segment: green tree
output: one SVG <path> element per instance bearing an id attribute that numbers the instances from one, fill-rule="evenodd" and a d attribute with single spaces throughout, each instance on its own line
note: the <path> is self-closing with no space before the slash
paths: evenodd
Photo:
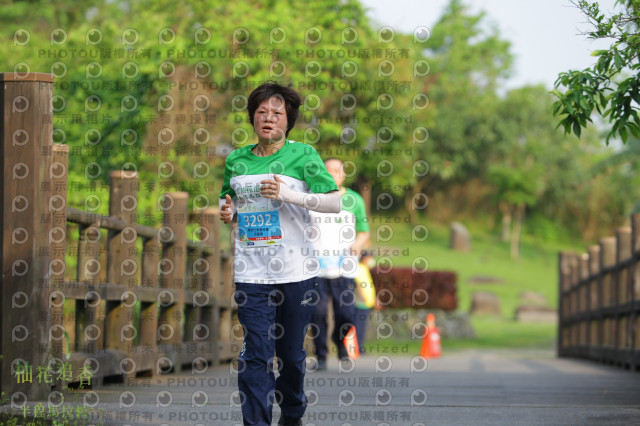
<path id="1" fill-rule="evenodd" d="M 499 117 L 495 130 L 500 142 L 492 154 L 488 172 L 488 181 L 495 187 L 497 207 L 502 217 L 502 240 L 511 244 L 511 257 L 515 259 L 519 258 L 519 246 L 526 210 L 536 205 L 548 182 L 545 177 L 548 173 L 542 160 L 549 149 L 553 147 L 553 129 L 550 124 L 548 96 L 543 87 L 535 86 L 511 90 L 500 102 L 496 112 Z"/>
<path id="2" fill-rule="evenodd" d="M 500 142 L 494 129 L 497 123 L 497 109 L 499 102 L 497 90 L 501 81 L 508 75 L 512 62 L 512 57 L 509 51 L 509 43 L 501 38 L 496 28 L 487 30 L 485 24 L 485 13 L 471 14 L 461 0 L 452 0 L 446 8 L 442 16 L 432 29 L 433 36 L 426 54 L 431 62 L 432 74 L 429 80 L 428 92 L 433 106 L 429 142 L 423 146 L 422 156 L 429 161 L 430 172 L 417 182 L 419 190 L 432 194 L 454 184 L 485 176 L 492 153 Z"/>
<path id="3" fill-rule="evenodd" d="M 601 11 L 598 3 L 585 0 L 574 2 L 594 27 L 586 33 L 590 39 L 614 39 L 608 50 L 595 50 L 591 55 L 599 57 L 596 64 L 591 68 L 580 71 L 568 71 L 560 74 L 555 84 L 557 100 L 554 104 L 554 114 L 563 116 L 559 124 L 564 128 L 565 133 L 572 133 L 579 137 L 582 129 L 586 127 L 595 111 L 612 125 L 606 137 L 606 142 L 618 135 L 625 143 L 630 135 L 640 138 L 640 120 L 638 113 L 640 102 L 640 0 L 617 0 L 616 4 L 622 7 L 621 12 L 608 16 Z"/>
<path id="4" fill-rule="evenodd" d="M 634 171 L 639 166 L 638 143 L 633 139 L 622 149 L 617 151 L 603 145 L 601 136 L 596 129 L 587 129 L 576 146 L 576 141 L 555 130 L 555 119 L 550 112 L 553 102 L 552 96 L 542 85 L 511 90 L 501 103 L 499 110 L 500 121 L 496 129 L 503 141 L 496 150 L 491 162 L 488 179 L 495 187 L 497 210 L 502 216 L 503 238 L 510 241 L 513 255 L 517 253 L 517 242 L 520 230 L 524 230 L 543 239 L 554 239 L 563 234 L 577 236 L 589 241 L 612 231 L 626 221 L 635 201 L 640 197 L 638 186 L 639 178 Z"/>

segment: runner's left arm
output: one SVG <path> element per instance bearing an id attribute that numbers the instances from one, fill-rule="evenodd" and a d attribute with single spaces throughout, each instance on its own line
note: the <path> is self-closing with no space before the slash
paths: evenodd
<path id="1" fill-rule="evenodd" d="M 286 184 L 279 186 L 279 190 L 276 198 L 277 200 L 287 202 L 316 212 L 325 213 L 339 213 L 341 210 L 341 201 L 339 191 L 331 191 L 327 193 L 321 193 L 317 194 L 311 193 L 304 193 L 290 189 Z"/>
<path id="2" fill-rule="evenodd" d="M 262 187 L 260 193 L 263 197 L 292 204 L 310 210 L 322 213 L 339 213 L 341 210 L 341 199 L 338 190 L 333 190 L 326 193 L 309 193 L 297 191 L 291 188 L 281 179 L 275 175 L 273 179 L 261 180 Z"/>

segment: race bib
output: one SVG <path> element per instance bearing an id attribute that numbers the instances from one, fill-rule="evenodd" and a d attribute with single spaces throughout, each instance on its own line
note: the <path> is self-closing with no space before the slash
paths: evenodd
<path id="1" fill-rule="evenodd" d="M 238 212 L 238 219 L 239 239 L 241 246 L 247 248 L 271 246 L 280 245 L 283 238 L 279 214 L 273 203 L 268 200 L 247 204 L 244 209 L 239 207 Z"/>

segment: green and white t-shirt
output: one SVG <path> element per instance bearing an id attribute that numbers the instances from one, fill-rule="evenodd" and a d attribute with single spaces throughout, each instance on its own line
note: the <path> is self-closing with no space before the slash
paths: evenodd
<path id="1" fill-rule="evenodd" d="M 341 197 L 342 211 L 337 214 L 310 212 L 311 218 L 311 225 L 315 227 L 317 236 L 314 240 L 314 251 L 320 263 L 321 271 L 319 276 L 325 278 L 336 278 L 340 277 L 355 278 L 357 274 L 358 257 L 350 254 L 350 247 L 354 242 L 358 232 L 369 232 L 369 224 L 366 217 L 366 210 L 363 198 L 357 193 L 347 188 L 345 193 Z"/>
<path id="2" fill-rule="evenodd" d="M 219 202 L 223 205 L 227 194 L 232 197 L 238 218 L 238 231 L 235 236 L 234 270 L 236 282 L 272 284 L 295 282 L 315 277 L 319 274 L 319 264 L 313 252 L 313 245 L 309 238 L 309 210 L 292 204 L 268 199 L 260 195 L 261 180 L 272 179 L 275 174 L 293 190 L 306 193 L 327 193 L 338 188 L 315 149 L 305 144 L 287 140 L 282 148 L 270 156 L 262 157 L 255 155 L 251 150 L 255 145 L 246 146 L 230 153 L 225 162 L 225 174 Z"/>

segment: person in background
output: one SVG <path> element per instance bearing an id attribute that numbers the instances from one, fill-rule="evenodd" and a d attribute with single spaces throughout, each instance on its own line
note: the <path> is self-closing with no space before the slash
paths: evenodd
<path id="1" fill-rule="evenodd" d="M 338 359 L 342 361 L 349 358 L 347 349 L 344 343 L 344 338 L 355 322 L 355 278 L 357 274 L 358 259 L 361 251 L 369 242 L 369 228 L 364 201 L 358 193 L 342 186 L 346 177 L 342 161 L 336 158 L 329 158 L 324 161 L 327 170 L 338 185 L 342 203 L 342 210 L 337 214 L 310 213 L 312 225 L 317 231 L 314 247 L 320 264 L 319 287 L 319 299 L 312 317 L 312 322 L 317 328 L 314 335 L 314 342 L 318 365 L 318 370 L 325 370 L 327 355 L 329 351 L 327 342 L 328 332 L 327 315 L 329 302 L 331 299 L 334 318 L 334 327 L 330 338 L 336 346 Z"/>
<path id="2" fill-rule="evenodd" d="M 306 355 L 303 345 L 317 294 L 317 276 L 319 271 L 311 243 L 306 241 L 305 232 L 309 222 L 309 209 L 332 214 L 340 211 L 340 198 L 337 185 L 327 171 L 318 153 L 310 146 L 286 139 L 298 116 L 301 98 L 294 89 L 274 83 L 264 83 L 254 90 L 248 98 L 248 115 L 257 137 L 257 143 L 240 148 L 230 153 L 225 162 L 225 174 L 219 201 L 222 221 L 229 224 L 237 213 L 238 230 L 235 234 L 234 266 L 235 300 L 238 306 L 238 317 L 245 333 L 238 361 L 238 384 L 242 406 L 243 424 L 271 426 L 273 401 L 277 401 L 282 412 L 278 425 L 301 425 L 307 402 L 304 390 Z M 274 355 L 278 357 L 280 373 L 276 380 L 273 367 Z"/>
<path id="3" fill-rule="evenodd" d="M 370 271 L 371 268 L 375 267 L 375 258 L 368 252 L 363 250 L 360 257 L 360 261 L 358 265 L 358 273 L 355 279 L 356 292 L 355 313 L 355 318 L 356 336 L 360 354 L 365 353 L 365 341 L 367 324 L 370 312 L 376 306 L 376 291 Z"/>

